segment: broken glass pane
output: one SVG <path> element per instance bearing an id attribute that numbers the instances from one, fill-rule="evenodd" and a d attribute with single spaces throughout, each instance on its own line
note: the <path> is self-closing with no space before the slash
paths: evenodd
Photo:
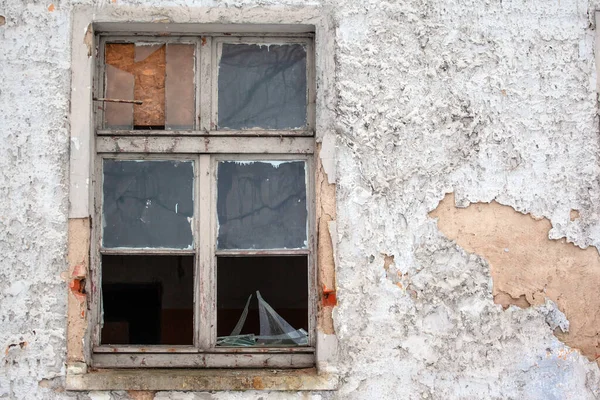
<path id="1" fill-rule="evenodd" d="M 218 129 L 249 129 L 253 128 L 274 129 L 290 129 L 301 128 L 306 125 L 307 95 L 306 64 L 306 50 L 303 44 L 270 45 L 266 44 L 237 44 L 223 43 L 218 75 Z"/>
<path id="2" fill-rule="evenodd" d="M 305 170 L 305 161 L 223 161 L 218 164 L 218 188 L 217 210 L 219 227 L 218 232 L 218 249 L 282 249 L 307 248 L 307 216 Z"/>
<path id="3" fill-rule="evenodd" d="M 246 257 L 217 257 L 217 346 L 299 346 L 308 344 L 308 256 L 248 256 Z"/>
<path id="4" fill-rule="evenodd" d="M 112 160 L 106 158 L 103 165 L 103 246 L 107 248 L 122 247 L 145 248 L 191 248 L 193 243 L 191 225 L 193 214 L 193 161 L 164 161 Z"/>
<path id="5" fill-rule="evenodd" d="M 101 335 L 101 344 L 138 344 L 193 345 L 193 319 L 194 279 L 193 272 L 194 256 L 120 255 L 102 255 L 102 283 L 103 325 Z"/>
<path id="6" fill-rule="evenodd" d="M 194 45 L 184 44 L 140 43 L 107 43 L 105 49 L 106 77 L 105 98 L 109 99 L 142 101 L 142 104 L 117 103 L 105 101 L 105 126 L 109 128 L 124 129 L 166 129 L 193 129 L 195 108 L 194 65 Z"/>

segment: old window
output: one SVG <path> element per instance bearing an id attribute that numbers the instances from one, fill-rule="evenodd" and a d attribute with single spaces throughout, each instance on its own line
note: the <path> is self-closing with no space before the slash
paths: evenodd
<path id="1" fill-rule="evenodd" d="M 95 82 L 95 155 L 91 301 L 94 324 L 92 363 L 94 367 L 308 367 L 314 365 L 316 298 L 314 218 L 314 58 L 312 34 L 219 35 L 151 37 L 127 37 L 99 34 Z"/>

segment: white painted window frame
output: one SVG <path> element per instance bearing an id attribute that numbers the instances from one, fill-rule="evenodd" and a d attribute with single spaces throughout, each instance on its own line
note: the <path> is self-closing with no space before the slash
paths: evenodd
<path id="1" fill-rule="evenodd" d="M 102 255 L 194 255 L 194 331 L 193 346 L 152 345 L 138 346 L 101 344 L 102 307 L 101 290 L 92 292 L 92 317 L 95 321 L 93 340 L 92 365 L 97 368 L 181 367 L 206 368 L 232 367 L 305 368 L 315 365 L 314 351 L 316 316 L 316 291 L 314 219 L 314 171 L 312 155 L 314 151 L 314 58 L 312 33 L 263 37 L 233 34 L 228 35 L 194 36 L 129 36 L 102 34 L 97 35 L 96 92 L 94 98 L 104 98 L 105 77 L 104 50 L 107 43 L 183 43 L 195 45 L 196 63 L 194 80 L 196 84 L 196 129 L 190 131 L 168 130 L 111 130 L 104 127 L 103 107 L 99 104 L 95 107 L 97 136 L 94 175 L 94 221 L 92 237 L 93 252 L 91 257 L 92 287 L 102 288 Z M 306 255 L 308 263 L 308 300 L 309 346 L 295 347 L 216 347 L 216 281 L 217 257 L 225 255 Z M 106 249 L 102 247 L 102 164 L 105 159 L 128 160 L 185 160 L 194 162 L 194 250 L 157 249 Z M 217 161 L 237 159 L 252 160 L 302 160 L 306 164 L 308 223 L 308 247 L 304 250 L 218 250 L 216 246 L 217 229 L 216 212 Z M 217 126 L 218 106 L 218 67 L 223 43 L 266 44 L 303 44 L 307 51 L 307 128 L 295 130 L 219 130 Z M 176 143 L 182 143 L 180 147 L 160 146 L 166 140 Z M 117 146 L 105 146 L 124 138 L 128 141 Z"/>
<path id="2" fill-rule="evenodd" d="M 131 7 L 111 4 L 102 6 L 77 5 L 72 8 L 71 39 L 72 86 L 70 119 L 71 133 L 69 187 L 69 221 L 78 224 L 88 221 L 93 226 L 94 187 L 92 180 L 95 154 L 111 153 L 128 146 L 133 153 L 159 152 L 168 147 L 174 152 L 191 151 L 198 154 L 198 148 L 213 153 L 225 152 L 229 145 L 226 140 L 202 143 L 183 136 L 178 142 L 168 135 L 158 136 L 149 148 L 128 135 L 107 137 L 95 129 L 92 96 L 95 73 L 95 34 L 99 32 L 111 34 L 165 36 L 175 33 L 185 36 L 216 35 L 233 32 L 254 36 L 259 31 L 262 37 L 314 33 L 314 72 L 319 91 L 314 93 L 314 137 L 257 137 L 257 146 L 270 148 L 269 143 L 278 138 L 283 146 L 300 149 L 302 154 L 313 154 L 313 161 L 318 168 L 318 175 L 331 185 L 336 182 L 335 161 L 335 87 L 333 81 L 335 72 L 334 51 L 335 30 L 331 16 L 334 11 L 326 7 L 252 7 L 243 9 L 220 7 L 159 7 L 143 6 Z M 320 324 L 328 324 L 320 305 L 314 342 L 316 368 L 299 370 L 292 373 L 267 369 L 247 369 L 237 370 L 204 368 L 160 370 L 146 369 L 130 369 L 126 375 L 117 369 L 89 369 L 92 365 L 94 319 L 91 315 L 91 282 L 93 278 L 93 264 L 84 259 L 82 264 L 68 264 L 74 275 L 85 277 L 86 293 L 82 303 L 69 292 L 68 360 L 66 385 L 68 390 L 201 390 L 334 390 L 337 386 L 337 335 L 328 328 L 324 330 Z M 333 263 L 337 241 L 334 221 L 329 223 L 328 233 L 334 246 Z M 69 235 L 69 249 L 73 246 L 80 237 Z M 210 126 L 204 124 L 201 130 L 210 132 Z M 207 115 L 201 115 L 201 121 L 207 121 Z M 82 311 L 80 304 L 87 307 L 87 312 Z M 324 295 L 319 290 L 319 300 Z M 319 235 L 326 234 L 320 228 Z"/>

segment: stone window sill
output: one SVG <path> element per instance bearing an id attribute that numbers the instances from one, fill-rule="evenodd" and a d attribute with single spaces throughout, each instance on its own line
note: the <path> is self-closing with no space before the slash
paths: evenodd
<path id="1" fill-rule="evenodd" d="M 315 367 L 306 369 L 269 370 L 259 369 L 150 369 L 117 369 L 89 371 L 84 374 L 67 373 L 66 386 L 67 390 L 81 391 L 94 390 L 133 390 L 156 391 L 222 391 L 266 390 L 277 391 L 327 391 L 336 390 L 338 385 L 337 377 L 330 374 L 319 374 Z"/>

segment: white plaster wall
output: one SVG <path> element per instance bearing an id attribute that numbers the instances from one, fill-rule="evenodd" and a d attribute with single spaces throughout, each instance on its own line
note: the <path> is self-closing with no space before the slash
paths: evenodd
<path id="1" fill-rule="evenodd" d="M 552 237 L 564 237 L 581 246 L 600 245 L 600 169 L 592 19 L 595 4 L 574 0 L 459 0 L 411 0 L 403 2 L 356 0 L 229 0 L 225 1 L 155 0 L 53 1 L 54 11 L 47 10 L 52 0 L 0 0 L 0 15 L 7 17 L 0 29 L 0 252 L 0 399 L 128 399 L 128 393 L 66 393 L 62 388 L 65 372 L 66 284 L 59 275 L 66 269 L 70 70 L 70 10 L 75 4 L 95 4 L 99 7 L 138 6 L 173 6 L 236 7 L 325 5 L 336 23 L 335 78 L 337 123 L 338 244 L 336 329 L 340 340 L 341 389 L 336 393 L 157 393 L 156 399 L 395 399 L 440 398 L 591 399 L 600 396 L 599 367 L 557 341 L 546 319 L 553 307 L 503 310 L 492 302 L 489 267 L 483 259 L 467 254 L 442 236 L 427 214 L 448 191 L 455 191 L 460 204 L 493 200 L 552 220 Z M 402 289 L 387 279 L 382 254 L 395 256 L 394 270 L 404 273 Z M 570 208 L 582 211 L 578 223 L 567 224 Z"/>

